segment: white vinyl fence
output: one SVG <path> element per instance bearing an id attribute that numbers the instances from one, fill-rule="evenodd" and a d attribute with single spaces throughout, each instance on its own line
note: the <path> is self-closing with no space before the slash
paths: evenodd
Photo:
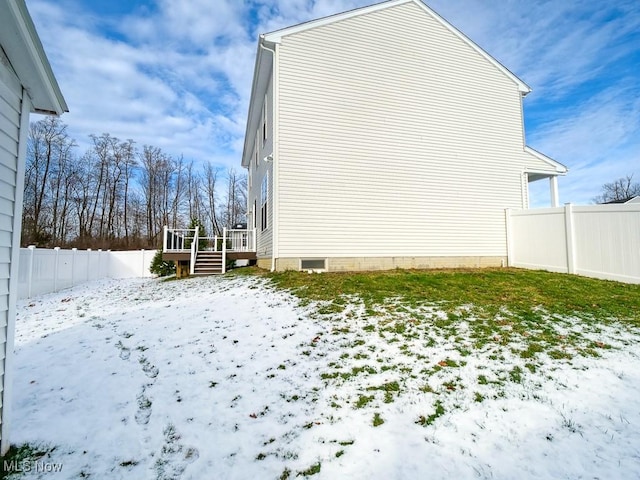
<path id="1" fill-rule="evenodd" d="M 34 247 L 20 248 L 18 294 L 19 298 L 28 298 L 32 296 L 57 291 L 90 281 L 106 278 L 119 278 L 152 277 L 149 268 L 156 250 L 121 251 L 64 250 L 59 248 L 49 249 L 38 249 Z"/>
<path id="2" fill-rule="evenodd" d="M 564 207 L 526 210 L 519 211 L 507 210 L 506 215 L 508 247 L 508 258 L 510 266 L 575 274 L 630 283 L 640 283 L 640 204 L 615 204 L 609 205 L 575 206 L 568 204 Z"/>

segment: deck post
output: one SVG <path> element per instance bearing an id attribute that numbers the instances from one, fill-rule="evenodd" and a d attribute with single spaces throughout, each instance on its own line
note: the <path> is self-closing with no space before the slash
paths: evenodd
<path id="1" fill-rule="evenodd" d="M 166 225 L 164 225 L 163 230 L 163 252 L 166 252 L 167 250 L 168 244 L 167 246 L 168 238 L 168 226 Z"/>
<path id="2" fill-rule="evenodd" d="M 199 241 L 198 236 L 199 226 L 196 225 L 194 235 L 191 246 L 190 272 L 190 275 L 194 275 L 195 271 L 195 264 L 197 256 L 198 246 Z"/>
<path id="3" fill-rule="evenodd" d="M 222 251 L 222 261 L 221 272 L 223 275 L 226 271 L 226 245 L 227 233 L 227 229 L 225 226 L 223 229 Z"/>

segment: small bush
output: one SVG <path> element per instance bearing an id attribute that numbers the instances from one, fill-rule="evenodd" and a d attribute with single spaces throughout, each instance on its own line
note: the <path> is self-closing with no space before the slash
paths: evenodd
<path id="1" fill-rule="evenodd" d="M 157 275 L 161 277 L 172 275 L 176 273 L 176 267 L 174 261 L 164 261 L 162 258 L 162 251 L 158 250 L 154 256 L 151 263 L 150 268 L 150 272 Z"/>

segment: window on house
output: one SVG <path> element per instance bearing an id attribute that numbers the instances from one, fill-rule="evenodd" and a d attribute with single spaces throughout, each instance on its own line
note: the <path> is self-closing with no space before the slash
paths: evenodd
<path id="1" fill-rule="evenodd" d="M 253 219 L 253 228 L 257 228 L 257 200 L 254 199 L 253 206 L 253 213 L 252 211 Z"/>
<path id="2" fill-rule="evenodd" d="M 262 136 L 263 146 L 266 141 L 267 137 L 268 120 L 267 119 L 268 115 L 267 100 L 267 96 L 265 95 L 264 103 L 263 108 L 263 113 L 262 132 Z"/>
<path id="3" fill-rule="evenodd" d="M 301 259 L 301 270 L 326 270 L 326 259 Z"/>
<path id="4" fill-rule="evenodd" d="M 258 145 L 257 136 L 256 139 L 254 149 L 254 154 L 255 166 L 257 170 L 258 164 Z"/>
<path id="5" fill-rule="evenodd" d="M 267 229 L 268 225 L 268 209 L 267 211 L 268 205 L 268 171 L 262 181 L 261 190 L 261 230 L 263 231 Z"/>

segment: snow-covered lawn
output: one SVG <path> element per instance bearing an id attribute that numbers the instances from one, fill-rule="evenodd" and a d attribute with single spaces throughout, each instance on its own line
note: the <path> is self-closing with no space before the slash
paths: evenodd
<path id="1" fill-rule="evenodd" d="M 374 317 L 353 297 L 343 313 L 321 315 L 315 305 L 303 306 L 293 297 L 272 287 L 267 280 L 254 277 L 208 277 L 169 282 L 154 280 L 124 280 L 99 282 L 20 302 L 17 321 L 13 423 L 13 442 L 48 445 L 50 452 L 38 462 L 62 465 L 62 473 L 29 473 L 25 478 L 62 479 L 277 479 L 308 475 L 328 479 L 443 479 L 640 478 L 640 333 L 617 324 L 586 332 L 578 319 L 558 319 L 558 331 L 568 335 L 577 331 L 613 348 L 602 348 L 598 357 L 551 358 L 543 352 L 531 363 L 511 345 L 468 346 L 467 322 L 456 326 L 455 335 L 437 326 L 442 314 L 436 304 L 394 314 L 393 307 Z"/>

